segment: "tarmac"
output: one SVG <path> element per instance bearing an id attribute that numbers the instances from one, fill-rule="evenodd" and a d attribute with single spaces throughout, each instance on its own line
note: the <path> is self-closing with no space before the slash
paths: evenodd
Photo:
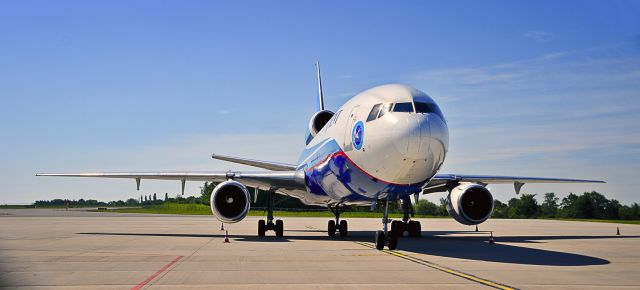
<path id="1" fill-rule="evenodd" d="M 212 216 L 189 216 L 124 214 L 57 209 L 0 209 L 0 288 L 7 289 L 323 289 L 423 289 L 427 288 L 570 289 L 605 288 L 640 289 L 640 225 L 542 220 L 490 220 L 480 225 L 477 233 L 474 227 L 461 225 L 451 219 L 422 219 L 422 238 L 400 238 L 398 251 L 378 251 L 373 248 L 374 231 L 381 228 L 380 219 L 360 218 L 349 219 L 349 236 L 345 238 L 326 236 L 327 218 L 283 218 L 285 230 L 283 238 L 276 238 L 272 231 L 262 238 L 257 237 L 257 217 L 249 217 L 239 223 L 223 225 L 229 234 L 229 243 L 225 243 L 225 231 L 221 231 L 221 223 Z M 491 230 L 495 244 L 488 243 Z M 618 227 L 621 235 L 615 235 Z"/>

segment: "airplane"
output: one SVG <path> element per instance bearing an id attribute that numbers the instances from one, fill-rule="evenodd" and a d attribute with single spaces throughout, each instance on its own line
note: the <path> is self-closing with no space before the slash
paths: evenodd
<path id="1" fill-rule="evenodd" d="M 448 192 L 447 209 L 452 218 L 464 225 L 477 225 L 487 220 L 492 215 L 494 199 L 487 185 L 512 183 L 517 195 L 525 183 L 605 183 L 599 180 L 479 175 L 449 174 L 438 173 L 448 152 L 449 134 L 446 118 L 435 100 L 423 92 L 404 84 L 387 84 L 374 87 L 357 94 L 345 103 L 335 112 L 325 109 L 319 62 L 316 65 L 318 96 L 318 110 L 309 121 L 305 147 L 296 165 L 213 154 L 211 158 L 269 170 L 252 172 L 114 172 L 72 173 L 37 173 L 36 176 L 123 178 L 135 179 L 139 191 L 141 179 L 180 180 L 183 195 L 186 181 L 206 181 L 218 183 L 212 191 L 210 205 L 213 215 L 223 223 L 236 223 L 244 219 L 250 210 L 251 196 L 247 186 L 255 189 L 254 200 L 260 188 L 267 191 L 267 217 L 258 221 L 258 236 L 264 237 L 266 232 L 273 230 L 278 238 L 283 236 L 284 224 L 282 220 L 273 220 L 274 194 L 281 194 L 299 199 L 303 204 L 326 206 L 336 218 L 328 221 L 327 232 L 329 236 L 348 236 L 348 223 L 339 217 L 350 205 L 375 207 L 380 203 L 383 209 L 382 229 L 375 232 L 375 249 L 397 250 L 399 236 L 419 237 L 421 233 L 421 222 L 412 219 L 411 196 L 416 204 L 421 193 Z M 403 220 L 391 220 L 388 215 L 389 203 L 402 201 Z"/>

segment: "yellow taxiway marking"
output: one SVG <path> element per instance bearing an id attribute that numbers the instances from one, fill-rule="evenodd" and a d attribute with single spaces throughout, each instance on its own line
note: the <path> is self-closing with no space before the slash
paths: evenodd
<path id="1" fill-rule="evenodd" d="M 509 290 L 518 288 L 516 288 L 495 282 L 472 275 L 468 274 L 449 268 L 424 260 L 407 255 L 399 252 L 387 250 L 382 250 L 382 252 L 422 265 L 447 273 L 472 281 L 476 282 L 480 284 L 498 289 Z M 373 245 L 363 242 L 353 241 L 356 243 L 369 248 L 376 249 Z"/>

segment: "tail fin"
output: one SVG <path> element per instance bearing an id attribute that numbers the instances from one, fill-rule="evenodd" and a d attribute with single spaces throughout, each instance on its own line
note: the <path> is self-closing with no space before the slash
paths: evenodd
<path id="1" fill-rule="evenodd" d="M 316 63 L 317 72 L 318 92 L 318 111 L 323 111 L 324 109 L 324 101 L 322 85 L 321 79 L 320 68 L 320 64 L 318 60 Z"/>

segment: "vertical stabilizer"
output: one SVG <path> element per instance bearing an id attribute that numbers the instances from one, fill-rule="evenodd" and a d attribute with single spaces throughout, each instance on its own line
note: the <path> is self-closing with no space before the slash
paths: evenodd
<path id="1" fill-rule="evenodd" d="M 323 111 L 324 109 L 324 101 L 322 85 L 321 79 L 320 66 L 319 62 L 317 60 L 316 64 L 317 72 L 318 92 L 318 111 Z"/>

